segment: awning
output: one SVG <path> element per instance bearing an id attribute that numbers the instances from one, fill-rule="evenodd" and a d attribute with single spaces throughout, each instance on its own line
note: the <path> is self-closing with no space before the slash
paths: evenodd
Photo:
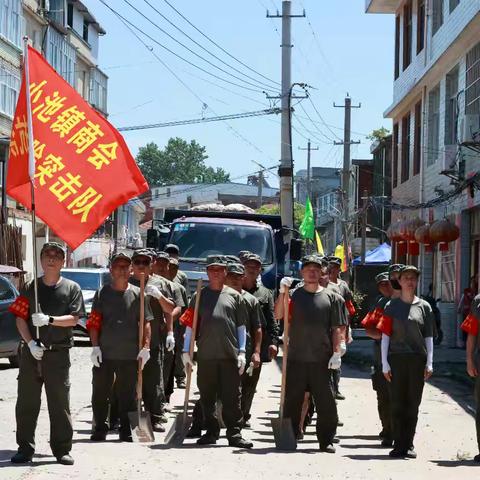
<path id="1" fill-rule="evenodd" d="M 387 243 L 383 243 L 374 249 L 367 251 L 365 257 L 365 264 L 389 264 L 391 261 L 391 247 Z M 358 257 L 353 260 L 353 265 L 361 265 L 361 257 Z"/>

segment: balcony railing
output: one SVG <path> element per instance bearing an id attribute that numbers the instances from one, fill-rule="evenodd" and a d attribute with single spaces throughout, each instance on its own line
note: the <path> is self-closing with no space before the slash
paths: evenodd
<path id="1" fill-rule="evenodd" d="M 97 109 L 102 113 L 107 114 L 107 94 L 108 78 L 101 70 L 97 68 L 93 68 L 91 71 L 90 82 L 90 103 Z"/>

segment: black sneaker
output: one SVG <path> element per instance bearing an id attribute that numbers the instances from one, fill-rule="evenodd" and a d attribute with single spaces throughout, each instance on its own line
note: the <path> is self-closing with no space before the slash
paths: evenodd
<path id="1" fill-rule="evenodd" d="M 188 431 L 186 435 L 186 438 L 200 438 L 202 435 L 202 430 L 196 427 L 192 426 Z"/>
<path id="2" fill-rule="evenodd" d="M 345 400 L 346 397 L 342 394 L 339 392 L 338 391 L 335 395 L 335 399 L 338 400 Z"/>
<path id="3" fill-rule="evenodd" d="M 344 425 L 344 423 L 342 421 L 338 420 L 337 425 L 339 427 L 343 427 Z"/>
<path id="4" fill-rule="evenodd" d="M 389 438 L 383 438 L 381 442 L 381 446 L 384 447 L 392 447 L 394 441 Z"/>
<path id="5" fill-rule="evenodd" d="M 205 445 L 216 444 L 217 440 L 217 437 L 213 435 L 206 433 L 199 438 L 196 443 L 199 445 Z"/>
<path id="6" fill-rule="evenodd" d="M 177 388 L 181 389 L 185 389 L 186 387 L 186 383 L 184 379 L 180 379 L 182 380 L 177 381 L 176 386 L 177 384 Z"/>
<path id="7" fill-rule="evenodd" d="M 477 454 L 473 459 L 474 462 L 476 463 L 480 463 L 480 454 Z"/>
<path id="8" fill-rule="evenodd" d="M 152 425 L 152 430 L 156 432 L 165 432 L 166 429 L 165 428 L 163 424 L 159 422 L 153 422 Z"/>
<path id="9" fill-rule="evenodd" d="M 250 449 L 253 447 L 253 443 L 249 441 L 242 438 L 234 438 L 228 440 L 229 446 L 240 448 Z"/>
<path id="10" fill-rule="evenodd" d="M 322 446 L 321 444 L 320 449 L 320 451 L 326 453 L 335 453 L 336 451 L 335 446 L 334 448 L 333 444 L 328 444 L 330 445 Z"/>
<path id="11" fill-rule="evenodd" d="M 251 428 L 251 425 L 249 420 L 245 420 L 243 423 L 243 428 Z"/>
<path id="12" fill-rule="evenodd" d="M 304 432 L 302 431 L 298 431 L 297 436 L 296 435 L 297 440 L 303 440 L 304 438 Z"/>
<path id="13" fill-rule="evenodd" d="M 128 434 L 124 434 L 120 433 L 119 436 L 119 441 L 122 442 L 132 443 L 133 441 L 132 436 Z"/>
<path id="14" fill-rule="evenodd" d="M 90 439 L 92 441 L 105 441 L 106 439 L 107 433 L 104 431 L 95 431 L 91 434 Z"/>
<path id="15" fill-rule="evenodd" d="M 12 457 L 11 458 L 11 462 L 15 464 L 29 463 L 32 462 L 32 456 L 29 456 L 24 454 L 20 452 L 18 452 Z"/>
<path id="16" fill-rule="evenodd" d="M 414 447 L 410 447 L 407 452 L 406 454 L 407 458 L 415 459 L 417 458 L 417 454 L 415 450 L 414 451 Z"/>
<path id="17" fill-rule="evenodd" d="M 156 423 L 168 423 L 168 419 L 165 414 L 164 414 L 157 416 L 155 420 L 156 420 Z"/>
<path id="18" fill-rule="evenodd" d="M 404 450 L 400 450 L 400 449 L 395 448 L 389 452 L 389 456 L 392 458 L 404 458 L 406 457 L 406 453 Z"/>
<path id="19" fill-rule="evenodd" d="M 386 435 L 383 429 L 382 430 L 378 435 L 380 438 L 385 438 L 386 436 Z"/>
<path id="20" fill-rule="evenodd" d="M 332 441 L 332 443 L 336 444 L 340 443 L 340 439 L 338 437 L 334 437 Z"/>
<path id="21" fill-rule="evenodd" d="M 66 454 L 60 457 L 57 457 L 57 462 L 63 465 L 67 465 L 69 466 L 74 465 L 74 460 L 72 456 L 68 454 Z"/>

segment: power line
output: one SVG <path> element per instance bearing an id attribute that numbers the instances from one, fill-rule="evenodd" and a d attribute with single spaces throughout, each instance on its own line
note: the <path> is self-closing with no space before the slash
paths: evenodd
<path id="1" fill-rule="evenodd" d="M 207 35 L 197 27 L 177 9 L 167 0 L 163 1 L 180 16 L 184 20 L 191 26 L 199 33 L 208 40 L 214 45 L 227 55 L 249 70 L 255 73 L 261 77 L 276 85 L 280 86 L 280 83 L 274 80 L 273 80 L 257 71 L 246 64 L 230 53 L 213 40 Z"/>
<path id="2" fill-rule="evenodd" d="M 329 137 L 323 132 L 319 129 L 316 123 L 314 122 L 313 121 L 308 113 L 302 104 L 300 104 L 300 106 L 310 122 L 314 125 L 315 128 L 318 132 L 323 137 L 330 143 L 334 142 L 334 139 L 333 139 Z"/>
<path id="3" fill-rule="evenodd" d="M 266 115 L 278 114 L 282 111 L 278 107 L 273 109 L 269 109 L 235 114 L 224 115 L 212 117 L 193 119 L 174 121 L 160 123 L 131 126 L 121 127 L 117 128 L 118 131 L 133 131 L 147 129 L 168 127 L 172 126 L 187 125 L 199 123 L 208 123 L 212 122 L 236 119 L 254 117 Z"/>
<path id="4" fill-rule="evenodd" d="M 311 104 L 321 121 L 334 137 L 335 137 L 339 140 L 343 140 L 334 132 L 333 132 L 327 124 L 319 112 L 312 99 L 310 94 L 307 96 Z"/>
<path id="5" fill-rule="evenodd" d="M 200 48 L 213 57 L 236 72 L 257 83 L 264 86 L 264 88 L 271 89 L 276 89 L 279 87 L 275 86 L 269 85 L 263 82 L 259 82 L 259 80 L 243 72 L 225 61 L 206 48 L 185 32 L 167 17 L 154 6 L 147 0 L 144 0 L 144 2 L 166 21 L 177 30 L 185 36 Z"/>
<path id="6" fill-rule="evenodd" d="M 260 89 L 256 89 L 242 85 L 236 83 L 210 72 L 188 60 L 167 47 L 157 40 L 146 33 L 140 28 L 131 22 L 114 9 L 107 4 L 104 0 L 99 0 L 102 4 L 108 8 L 114 14 L 150 40 L 171 54 L 180 59 L 184 62 L 205 73 L 217 79 L 230 84 L 246 90 L 253 91 L 258 93 L 260 92 L 264 93 Z M 151 48 L 147 46 L 147 48 Z"/>

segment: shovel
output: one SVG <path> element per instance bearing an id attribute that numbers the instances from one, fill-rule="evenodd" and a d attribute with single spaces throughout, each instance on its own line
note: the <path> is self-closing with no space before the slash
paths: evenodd
<path id="1" fill-rule="evenodd" d="M 279 417 L 270 420 L 274 436 L 275 445 L 278 450 L 292 451 L 296 450 L 297 444 L 296 438 L 292 426 L 291 419 L 284 418 L 284 408 L 287 370 L 289 330 L 289 291 L 287 287 L 284 297 L 284 323 L 283 346 L 282 374 Z"/>
<path id="2" fill-rule="evenodd" d="M 188 408 L 191 384 L 192 372 L 192 367 L 189 363 L 186 367 L 186 383 L 183 412 L 177 415 L 171 428 L 165 437 L 165 443 L 169 445 L 176 446 L 182 445 L 193 419 L 188 415 Z M 194 348 L 198 319 L 198 315 L 202 285 L 202 278 L 197 281 L 196 298 L 194 310 L 194 314 L 189 349 L 190 358 L 193 359 Z"/>
<path id="3" fill-rule="evenodd" d="M 128 413 L 133 441 L 141 443 L 152 442 L 155 440 L 151 422 L 150 414 L 142 410 L 142 391 L 143 385 L 142 364 L 141 366 L 142 360 L 138 360 L 137 387 L 137 411 Z M 144 306 L 145 296 L 144 292 L 145 282 L 145 277 L 143 273 L 141 273 L 140 280 L 140 308 L 139 331 L 139 350 L 143 347 L 144 328 Z"/>

